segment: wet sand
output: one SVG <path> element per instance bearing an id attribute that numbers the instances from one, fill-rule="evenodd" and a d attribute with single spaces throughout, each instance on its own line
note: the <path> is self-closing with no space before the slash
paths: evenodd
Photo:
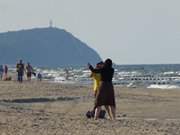
<path id="1" fill-rule="evenodd" d="M 91 86 L 52 84 L 45 82 L 26 82 L 22 84 L 12 81 L 0 81 L 0 135 L 180 135 L 180 90 L 158 90 L 160 89 L 131 88 L 115 87 L 117 110 L 117 119 L 111 122 L 108 118 L 99 120 L 88 119 L 84 116 L 87 111 L 92 109 L 94 99 Z"/>

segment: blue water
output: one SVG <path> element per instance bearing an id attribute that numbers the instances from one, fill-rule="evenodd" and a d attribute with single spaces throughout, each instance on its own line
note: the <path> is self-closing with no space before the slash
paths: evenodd
<path id="1" fill-rule="evenodd" d="M 166 72 L 180 72 L 180 64 L 159 64 L 157 65 L 121 65 L 113 66 L 117 69 L 118 69 L 119 72 L 125 71 L 126 72 L 131 72 L 136 71 L 141 73 L 148 74 L 152 75 L 159 74 Z"/>
<path id="2" fill-rule="evenodd" d="M 131 86 L 136 87 L 141 86 L 151 88 L 160 88 L 164 89 L 169 88 L 180 88 L 180 64 L 160 64 L 158 65 L 118 65 L 113 67 L 116 69 L 116 70 L 114 78 L 114 83 L 126 86 Z"/>
<path id="3" fill-rule="evenodd" d="M 171 86 L 175 87 L 180 88 L 180 64 L 160 64 L 158 65 L 116 65 L 114 66 L 115 72 L 113 80 L 114 85 L 132 86 L 151 87 L 157 87 L 151 85 L 159 85 L 163 88 L 165 88 Z M 37 72 L 41 72 L 44 80 L 49 80 L 50 82 L 63 83 L 74 83 L 74 84 L 78 83 L 83 84 L 92 84 L 92 78 L 90 78 L 90 74 L 91 74 L 90 70 L 86 67 L 81 67 L 77 68 L 77 67 L 56 68 L 52 69 L 46 68 L 37 68 L 39 67 L 35 68 Z M 164 85 L 163 87 L 161 86 Z"/>

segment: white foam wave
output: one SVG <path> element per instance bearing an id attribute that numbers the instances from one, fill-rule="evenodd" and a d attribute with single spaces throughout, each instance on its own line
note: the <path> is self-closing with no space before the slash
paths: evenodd
<path id="1" fill-rule="evenodd" d="M 63 77 L 58 77 L 54 78 L 54 81 L 52 82 L 57 83 L 70 84 L 74 84 L 76 82 L 71 80 L 66 80 L 66 78 L 62 76 Z"/>
<path id="2" fill-rule="evenodd" d="M 172 75 L 176 73 L 172 71 L 168 71 L 170 72 L 165 72 L 162 74 L 167 75 Z"/>
<path id="3" fill-rule="evenodd" d="M 151 88 L 164 89 L 176 89 L 180 88 L 180 86 L 174 85 L 161 85 L 153 84 L 149 86 L 146 88 Z"/>

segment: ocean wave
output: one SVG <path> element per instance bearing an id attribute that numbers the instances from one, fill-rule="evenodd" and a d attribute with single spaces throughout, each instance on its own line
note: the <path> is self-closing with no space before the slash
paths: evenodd
<path id="1" fill-rule="evenodd" d="M 127 87 L 146 87 L 151 88 L 166 89 L 170 89 L 179 88 L 180 86 L 180 65 L 131 65 L 127 65 L 125 66 L 121 65 L 116 67 L 115 68 L 115 72 L 113 80 L 114 85 L 121 85 Z M 34 67 L 36 74 L 41 73 L 42 77 L 42 80 L 45 80 L 50 82 L 59 83 L 73 83 L 88 84 L 92 84 L 92 78 L 90 78 L 91 71 L 88 69 L 84 67 L 78 68 L 66 67 L 68 68 L 44 68 Z M 12 72 L 16 72 L 16 70 L 15 66 L 9 66 L 9 70 Z M 37 75 L 36 77 L 33 77 L 33 79 L 36 79 Z"/>
<path id="2" fill-rule="evenodd" d="M 176 89 L 180 88 L 180 86 L 174 85 L 159 85 L 153 84 L 147 87 L 147 88 L 151 89 L 155 88 L 160 89 Z"/>

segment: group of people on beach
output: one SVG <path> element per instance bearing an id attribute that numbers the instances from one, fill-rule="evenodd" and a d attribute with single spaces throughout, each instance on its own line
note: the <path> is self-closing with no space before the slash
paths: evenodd
<path id="1" fill-rule="evenodd" d="M 17 78 L 18 82 L 22 83 L 23 81 L 23 77 L 25 72 L 26 74 L 27 80 L 30 81 L 31 81 L 31 79 L 32 75 L 36 76 L 35 70 L 33 68 L 29 62 L 28 62 L 26 66 L 24 64 L 22 60 L 18 60 L 20 61 L 16 64 Z M 42 77 L 43 76 L 39 73 L 37 74 L 38 80 L 40 80 L 41 82 Z"/>
<path id="2" fill-rule="evenodd" d="M 112 61 L 111 59 L 107 59 L 103 62 L 98 62 L 95 68 L 90 64 L 88 62 L 88 66 L 92 73 L 91 72 L 91 76 L 94 80 L 94 89 L 95 103 L 93 109 L 94 115 L 94 119 L 96 119 L 100 118 L 100 113 L 102 109 L 101 107 L 104 106 L 111 120 L 114 120 L 116 115 L 115 112 L 116 108 L 115 99 L 114 89 L 112 81 L 114 73 L 114 69 L 112 66 Z M 17 81 L 21 83 L 23 82 L 23 77 L 25 72 L 26 73 L 27 79 L 29 82 L 31 79 L 32 75 L 36 76 L 36 74 L 33 68 L 29 62 L 25 65 L 22 60 L 18 60 L 20 61 L 16 64 L 17 77 Z M 0 78 L 2 81 L 3 77 L 5 81 L 8 77 L 8 66 L 6 65 L 0 65 Z M 39 79 L 39 74 L 38 77 Z"/>
<path id="3" fill-rule="evenodd" d="M 36 76 L 35 70 L 33 68 L 29 62 L 25 65 L 22 60 L 19 60 L 19 62 L 17 62 L 16 67 L 17 77 L 17 81 L 21 83 L 23 82 L 24 73 L 25 75 L 26 73 L 26 76 L 28 81 L 31 81 L 32 75 Z M 8 77 L 8 66 L 6 65 L 2 66 L 4 65 L 0 65 L 0 80 L 4 80 L 7 81 L 12 79 L 10 75 Z M 40 80 L 41 82 L 42 76 L 39 72 L 38 75 L 38 80 Z"/>
<path id="4" fill-rule="evenodd" d="M 91 76 L 94 80 L 94 88 L 95 104 L 93 110 L 95 112 L 94 117 L 95 120 L 99 118 L 100 117 L 101 107 L 104 106 L 111 120 L 114 120 L 116 116 L 115 112 L 116 108 L 115 99 L 114 89 L 112 81 L 114 73 L 114 69 L 112 66 L 112 60 L 110 59 L 108 59 L 104 61 L 106 62 L 101 62 L 97 63 L 97 64 L 95 68 L 90 64 L 88 64 L 88 66 L 92 73 Z"/>
<path id="5" fill-rule="evenodd" d="M 32 67 L 29 62 L 27 64 L 25 68 L 23 61 L 21 60 L 16 64 L 17 78 L 18 82 L 22 83 L 23 81 L 24 72 L 26 72 L 28 82 L 29 80 L 30 82 L 32 74 L 34 71 Z"/>

